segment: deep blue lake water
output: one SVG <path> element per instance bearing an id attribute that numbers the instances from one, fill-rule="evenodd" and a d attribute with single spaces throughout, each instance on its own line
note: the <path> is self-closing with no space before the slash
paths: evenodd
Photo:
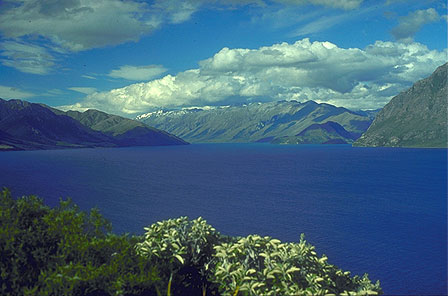
<path id="1" fill-rule="evenodd" d="M 385 294 L 422 295 L 447 294 L 447 149 L 353 148 L 347 145 L 321 146 L 281 146 L 265 144 L 198 144 L 186 146 L 11 152 L 0 153 L 0 186 L 8 186 L 14 195 L 36 194 L 44 198 L 47 204 L 55 205 L 60 197 L 70 197 L 84 210 L 96 206 L 113 223 L 115 231 L 143 234 L 143 227 L 156 221 L 186 215 L 193 219 L 201 215 L 221 233 L 241 236 L 253 233 L 268 235 L 286 241 L 298 241 L 300 233 L 305 233 L 307 241 L 316 246 L 318 253 L 328 255 L 330 263 L 356 274 L 368 273 L 372 281 L 380 280 Z"/>

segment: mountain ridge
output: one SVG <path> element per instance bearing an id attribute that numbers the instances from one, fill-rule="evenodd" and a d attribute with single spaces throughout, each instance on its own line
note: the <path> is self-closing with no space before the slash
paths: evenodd
<path id="1" fill-rule="evenodd" d="M 418 81 L 412 86 L 391 99 L 391 101 L 380 111 L 370 127 L 354 144 L 356 146 L 365 146 L 376 147 L 380 146 L 393 147 L 445 148 L 448 146 L 447 139 L 447 106 L 448 88 L 447 84 L 448 68 L 448 62 L 439 67 L 428 77 Z"/>
<path id="2" fill-rule="evenodd" d="M 366 113 L 352 111 L 343 107 L 337 107 L 329 104 L 310 101 L 302 103 L 295 101 L 278 101 L 266 103 L 257 102 L 239 105 L 208 107 L 204 108 L 194 107 L 177 110 L 161 110 L 141 115 L 136 118 L 147 124 L 167 131 L 191 142 L 203 142 L 207 143 L 220 142 L 266 142 L 279 143 L 278 139 L 288 137 L 295 137 L 308 127 L 314 124 L 323 124 L 329 121 L 338 123 L 349 133 L 361 135 L 373 121 Z M 345 138 L 339 134 L 336 138 L 343 138 L 345 143 L 353 143 L 353 136 Z M 327 141 L 333 137 L 329 134 L 327 139 L 321 139 Z"/>
<path id="3" fill-rule="evenodd" d="M 89 110 L 84 116 L 82 112 L 73 111 L 65 112 L 42 104 L 32 103 L 20 100 L 6 100 L 0 99 L 0 150 L 25 150 L 48 149 L 75 148 L 98 147 L 113 147 L 159 145 L 165 145 L 186 144 L 186 142 L 170 134 L 147 126 L 139 122 L 95 110 Z M 121 133 L 114 134 L 113 130 L 108 131 L 104 128 L 91 128 L 86 121 L 82 122 L 76 119 L 84 119 L 91 115 L 95 117 L 112 118 L 116 121 L 115 129 L 121 128 Z M 93 118 L 90 122 L 93 126 L 101 121 Z M 128 124 L 126 126 L 119 122 Z"/>

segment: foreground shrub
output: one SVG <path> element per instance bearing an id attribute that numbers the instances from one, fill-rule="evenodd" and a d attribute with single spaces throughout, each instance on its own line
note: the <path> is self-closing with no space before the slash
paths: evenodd
<path id="1" fill-rule="evenodd" d="M 71 201 L 61 201 L 59 206 L 53 209 L 44 205 L 42 200 L 34 196 L 24 197 L 14 200 L 8 191 L 4 190 L 0 195 L 0 295 L 147 295 L 156 294 L 157 273 L 147 260 L 137 254 L 134 247 L 139 238 L 122 235 L 118 236 L 110 233 L 111 226 L 95 209 L 87 213 L 79 210 Z"/>
<path id="2" fill-rule="evenodd" d="M 200 292 L 210 295 L 218 293 L 224 295 L 326 295 L 330 294 L 339 295 L 377 295 L 382 293 L 379 283 L 372 284 L 366 274 L 361 278 L 357 276 L 351 277 L 349 272 L 344 272 L 333 265 L 329 264 L 326 256 L 318 257 L 313 246 L 307 243 L 302 235 L 299 243 L 283 243 L 270 237 L 261 237 L 257 235 L 250 235 L 244 238 L 229 238 L 221 235 L 201 218 L 191 221 L 184 217 L 155 223 L 146 229 L 145 241 L 136 245 L 138 252 L 151 260 L 158 260 L 167 264 L 168 272 L 172 275 L 173 293 L 180 295 L 200 295 Z M 185 270 L 189 270 L 188 277 L 181 277 Z M 193 286 L 188 290 L 191 294 L 185 293 L 189 283 Z M 176 282 L 178 290 L 174 289 Z"/>
<path id="3" fill-rule="evenodd" d="M 173 295 L 211 295 L 216 294 L 216 285 L 208 281 L 210 263 L 214 252 L 214 246 L 218 243 L 221 238 L 218 232 L 201 218 L 189 221 L 187 217 L 179 217 L 181 218 L 167 220 L 155 223 L 146 228 L 145 238 L 143 242 L 136 245 L 138 252 L 162 268 L 165 274 L 165 279 L 169 274 L 171 290 Z"/>
<path id="4" fill-rule="evenodd" d="M 344 272 L 327 262 L 327 256 L 318 257 L 313 246 L 307 243 L 302 235 L 299 243 L 285 243 L 267 236 L 250 235 L 236 241 L 215 246 L 216 252 L 214 256 L 216 260 L 213 276 L 215 282 L 220 284 L 219 288 L 223 295 L 234 295 L 237 290 L 242 295 L 326 295 L 330 294 L 337 295 L 351 294 L 360 295 L 378 295 L 381 291 L 378 283 L 373 285 L 366 275 L 362 278 L 357 277 L 351 278 L 349 272 Z"/>

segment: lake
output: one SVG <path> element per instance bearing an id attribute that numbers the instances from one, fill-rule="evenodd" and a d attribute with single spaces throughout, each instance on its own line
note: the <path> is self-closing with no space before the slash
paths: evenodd
<path id="1" fill-rule="evenodd" d="M 60 197 L 70 197 L 84 210 L 96 206 L 113 223 L 114 231 L 143 234 L 143 227 L 156 221 L 185 215 L 194 218 L 201 216 L 223 234 L 244 236 L 253 233 L 272 236 L 283 241 L 298 241 L 301 233 L 305 233 L 307 241 L 316 246 L 318 253 L 327 255 L 330 263 L 356 274 L 368 273 L 371 280 L 380 280 L 385 294 L 420 295 L 447 294 L 447 149 L 356 148 L 346 145 L 309 145 L 287 146 L 264 144 L 195 144 L 186 146 L 119 148 L 13 152 L 0 153 L 0 185 L 10 188 L 14 196 L 33 194 L 43 197 L 48 205 L 55 205 Z"/>

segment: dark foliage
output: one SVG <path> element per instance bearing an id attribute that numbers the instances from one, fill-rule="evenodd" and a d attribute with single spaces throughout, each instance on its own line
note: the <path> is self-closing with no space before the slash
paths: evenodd
<path id="1" fill-rule="evenodd" d="M 0 195 L 0 295 L 156 295 L 156 285 L 160 280 L 155 269 L 149 261 L 136 254 L 134 246 L 140 238 L 123 235 L 119 236 L 110 233 L 111 226 L 95 208 L 88 213 L 82 211 L 70 201 L 61 201 L 59 206 L 53 209 L 44 205 L 42 199 L 34 196 L 22 197 L 14 201 L 9 191 L 4 190 Z"/>

